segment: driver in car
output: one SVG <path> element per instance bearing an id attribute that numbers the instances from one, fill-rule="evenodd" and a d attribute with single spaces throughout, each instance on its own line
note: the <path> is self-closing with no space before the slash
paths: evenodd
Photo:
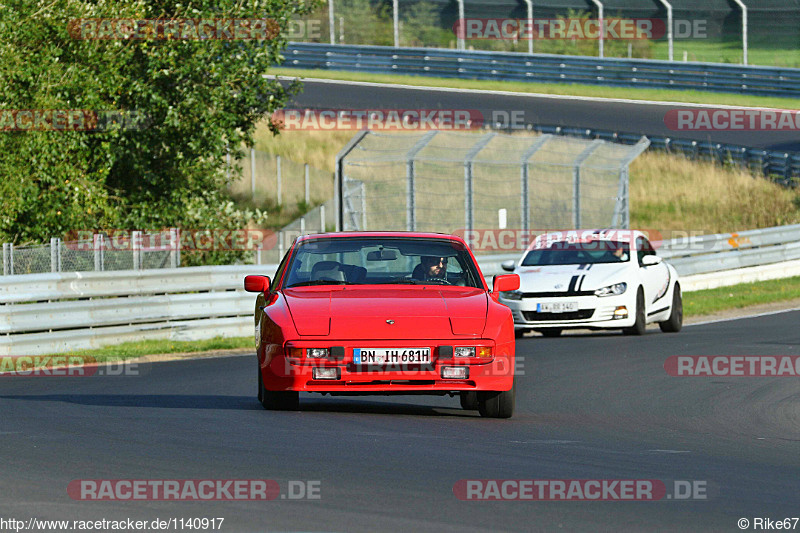
<path id="1" fill-rule="evenodd" d="M 446 281 L 447 259 L 446 257 L 423 256 L 420 259 L 420 265 L 416 266 L 412 274 L 412 278 L 422 281 L 438 280 L 442 280 Z"/>

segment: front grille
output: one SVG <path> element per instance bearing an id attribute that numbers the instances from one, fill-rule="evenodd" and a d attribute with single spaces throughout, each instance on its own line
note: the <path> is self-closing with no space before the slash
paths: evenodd
<path id="1" fill-rule="evenodd" d="M 578 291 L 572 290 L 574 291 L 546 292 L 527 292 L 522 294 L 522 298 L 547 298 L 554 297 L 577 296 L 590 296 L 594 295 L 594 291 Z"/>
<path id="2" fill-rule="evenodd" d="M 558 313 L 546 312 L 524 311 L 522 313 L 526 321 L 552 321 L 575 320 L 584 320 L 592 317 L 595 309 L 581 309 L 577 311 Z"/>

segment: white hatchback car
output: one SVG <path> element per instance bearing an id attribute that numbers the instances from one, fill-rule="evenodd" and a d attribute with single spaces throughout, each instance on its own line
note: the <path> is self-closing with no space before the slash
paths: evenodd
<path id="1" fill-rule="evenodd" d="M 642 335 L 648 323 L 658 323 L 663 332 L 677 332 L 682 328 L 683 312 L 680 286 L 676 269 L 656 256 L 654 248 L 641 231 L 613 230 L 581 230 L 552 232 L 538 236 L 517 262 L 509 261 L 503 263 L 502 268 L 520 275 L 521 284 L 519 290 L 501 293 L 499 301 L 512 309 L 517 337 L 526 331 L 535 330 L 546 336 L 559 336 L 564 329 L 597 329 L 618 328 L 627 334 Z"/>

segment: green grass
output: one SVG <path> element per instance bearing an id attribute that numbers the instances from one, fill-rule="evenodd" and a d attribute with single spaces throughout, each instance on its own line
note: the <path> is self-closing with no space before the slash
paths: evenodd
<path id="1" fill-rule="evenodd" d="M 127 342 L 95 349 L 72 351 L 57 355 L 67 355 L 85 357 L 98 362 L 107 362 L 123 360 L 155 354 L 196 353 L 217 350 L 224 350 L 244 348 L 254 348 L 254 341 L 252 337 L 216 337 L 211 339 L 194 341 L 150 340 Z"/>
<path id="2" fill-rule="evenodd" d="M 738 309 L 760 304 L 786 301 L 800 298 L 800 277 L 787 278 L 760 282 L 746 283 L 731 286 L 683 293 L 685 316 L 703 316 L 731 309 Z"/>
<path id="3" fill-rule="evenodd" d="M 285 68 L 274 68 L 268 73 L 281 76 L 331 79 L 365 82 L 400 84 L 423 86 L 532 93 L 609 98 L 618 98 L 651 101 L 668 101 L 686 103 L 697 103 L 754 107 L 770 107 L 784 109 L 800 109 L 800 100 L 793 98 L 764 97 L 704 91 L 684 91 L 661 89 L 643 89 L 597 86 L 593 85 L 567 84 L 457 79 L 420 76 L 374 74 L 355 72 Z"/>
<path id="4" fill-rule="evenodd" d="M 688 61 L 741 64 L 743 57 L 741 41 L 717 41 L 696 39 L 694 40 L 681 40 L 675 41 L 673 47 L 675 60 L 683 61 L 685 51 Z M 755 48 L 751 45 L 748 50 L 748 64 L 752 65 L 795 68 L 800 67 L 800 49 L 788 46 L 784 48 L 772 47 Z M 666 40 L 654 41 L 652 48 L 652 59 L 668 60 L 668 44 Z"/>

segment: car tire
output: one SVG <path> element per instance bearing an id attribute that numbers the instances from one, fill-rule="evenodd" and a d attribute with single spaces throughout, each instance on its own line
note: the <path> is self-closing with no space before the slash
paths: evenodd
<path id="1" fill-rule="evenodd" d="M 295 391 L 270 391 L 266 389 L 263 384 L 263 380 L 260 367 L 259 368 L 258 376 L 259 392 L 259 400 L 263 407 L 268 410 L 279 410 L 290 411 L 299 409 L 299 392 Z"/>
<path id="2" fill-rule="evenodd" d="M 515 338 L 523 338 L 527 330 L 523 329 L 516 329 L 515 327 Z"/>
<path id="3" fill-rule="evenodd" d="M 477 393 L 478 406 L 478 410 L 481 416 L 492 418 L 510 418 L 513 414 L 515 406 L 515 386 L 513 385 L 509 391 L 481 391 Z"/>
<path id="4" fill-rule="evenodd" d="M 549 328 L 540 330 L 538 331 L 545 337 L 558 337 L 562 334 L 562 329 L 556 328 Z"/>
<path id="5" fill-rule="evenodd" d="M 671 310 L 668 320 L 659 323 L 659 326 L 662 332 L 675 333 L 680 331 L 682 327 L 683 317 L 682 296 L 680 286 L 676 284 L 673 291 L 673 298 Z"/>
<path id="6" fill-rule="evenodd" d="M 640 287 L 637 293 L 635 315 L 635 322 L 633 326 L 628 328 L 623 329 L 623 332 L 628 335 L 643 335 L 646 330 L 646 320 L 644 298 L 644 294 L 642 288 Z"/>
<path id="7" fill-rule="evenodd" d="M 459 394 L 461 407 L 465 410 L 479 410 L 479 404 L 477 395 L 477 391 L 461 391 Z"/>

